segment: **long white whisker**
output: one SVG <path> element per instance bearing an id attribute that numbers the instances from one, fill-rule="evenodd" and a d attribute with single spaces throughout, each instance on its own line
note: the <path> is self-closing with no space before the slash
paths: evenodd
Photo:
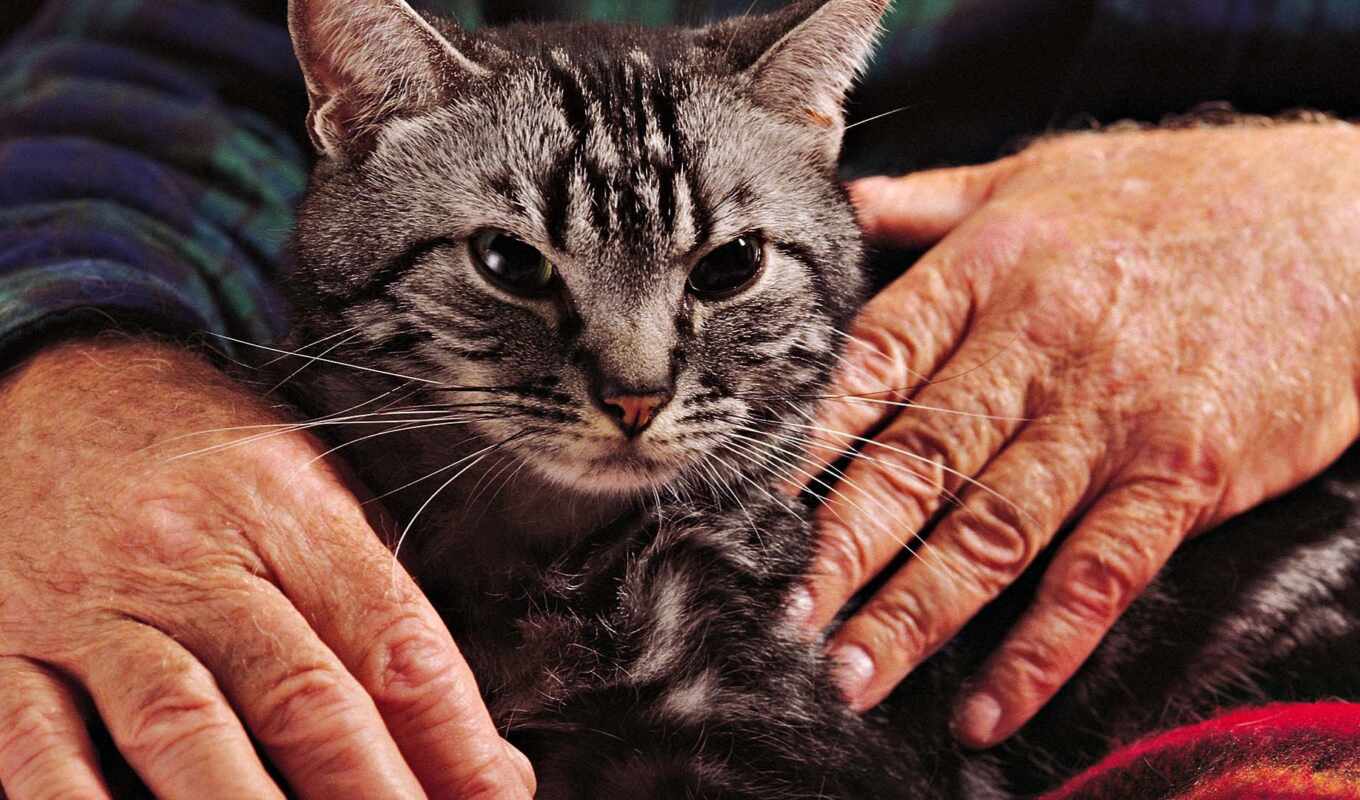
<path id="1" fill-rule="evenodd" d="M 424 512 L 442 492 L 479 463 L 488 455 L 511 441 L 517 437 L 512 437 L 488 446 L 454 463 L 456 464 L 471 458 L 473 460 L 448 479 L 425 500 L 407 523 L 392 549 L 394 557 L 398 555 L 404 542 L 420 517 Z M 453 464 L 438 471 L 434 474 L 452 469 Z"/>
<path id="2" fill-rule="evenodd" d="M 367 501 L 366 504 L 379 501 L 455 468 L 472 458 L 476 458 L 512 441 L 516 437 L 512 437 L 496 444 L 490 445 L 480 450 L 468 455 L 423 476 L 386 492 Z M 464 470 L 458 474 L 455 478 L 463 474 Z"/>
<path id="3" fill-rule="evenodd" d="M 798 469 L 802 474 L 811 478 L 814 482 L 853 506 L 901 547 L 932 569 L 941 569 L 943 565 L 932 564 L 926 556 L 927 548 L 914 548 L 913 542 L 924 541 L 919 530 L 911 532 L 910 539 L 904 539 L 881 523 L 879 519 L 891 519 L 894 510 L 832 465 L 823 466 L 819 461 L 774 445 L 780 452 L 790 456 L 795 456 L 806 462 L 831 474 L 838 484 L 843 483 L 857 490 L 872 502 L 876 509 L 882 513 L 882 518 L 870 516 L 865 508 L 857 503 L 838 488 L 804 470 Z M 841 520 L 846 521 L 826 499 L 818 497 L 819 501 Z M 919 479 L 925 479 L 925 475 L 894 465 L 884 466 L 895 467 Z M 942 494 L 953 500 L 953 495 L 941 487 L 936 487 L 941 489 Z M 742 428 L 757 433 L 761 432 L 748 428 Z M 754 442 L 750 437 L 740 437 Z"/>
<path id="4" fill-rule="evenodd" d="M 360 333 L 356 332 L 332 344 L 317 355 L 311 355 L 295 354 L 306 360 L 304 364 L 285 377 L 268 390 L 264 395 L 269 396 L 296 378 L 313 365 L 357 337 Z M 284 355 L 277 358 L 284 358 Z"/>
<path id="5" fill-rule="evenodd" d="M 856 122 L 846 126 L 844 130 L 848 131 L 860 126 L 886 118 L 908 110 L 914 106 L 903 106 Z"/>
<path id="6" fill-rule="evenodd" d="M 305 351 L 334 339 L 351 333 L 357 330 L 358 326 L 351 326 L 335 333 L 329 335 L 322 338 L 299 347 L 295 351 L 291 351 L 286 354 L 277 356 L 262 364 L 260 368 L 266 368 L 290 356 L 305 357 Z"/>
<path id="7" fill-rule="evenodd" d="M 820 432 L 871 446 L 878 447 L 916 461 L 932 465 L 972 486 L 976 487 L 1006 504 L 1037 527 L 1040 523 L 1032 515 L 1010 499 L 975 479 L 959 471 L 932 459 L 868 438 L 854 435 L 817 425 L 807 425 L 779 420 L 776 424 Z"/>
<path id="8" fill-rule="evenodd" d="M 430 379 L 404 375 L 380 369 L 353 364 L 325 358 L 316 358 L 315 361 L 348 368 L 359 371 L 391 377 L 413 382 L 437 386 L 447 386 L 442 382 Z M 222 334 L 209 332 L 213 336 L 234 343 L 288 356 L 299 357 L 297 354 L 284 350 L 239 339 Z"/>

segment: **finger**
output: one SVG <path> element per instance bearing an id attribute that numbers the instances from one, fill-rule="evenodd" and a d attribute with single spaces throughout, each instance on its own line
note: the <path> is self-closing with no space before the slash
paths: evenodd
<path id="1" fill-rule="evenodd" d="M 205 797 L 283 798 L 282 793 L 266 774 L 248 737 L 207 669 L 170 638 L 140 623 L 125 621 L 112 626 L 96 644 L 71 657 L 69 664 L 60 664 L 80 680 L 90 694 L 117 747 L 155 795 L 166 800 L 192 800 Z"/>
<path id="2" fill-rule="evenodd" d="M 1178 503 L 1169 503 L 1152 484 L 1130 484 L 1105 495 L 1090 511 L 1047 570 L 1034 604 L 993 657 L 969 696 L 961 703 L 954 723 L 958 737 L 970 747 L 985 748 L 1004 740 L 1035 715 L 1086 660 L 1129 604 L 1145 589 L 1186 536 L 1195 516 Z"/>
<path id="3" fill-rule="evenodd" d="M 958 271 L 949 268 L 951 254 L 940 251 L 925 258 L 866 306 L 847 335 L 837 380 L 826 393 L 815 422 L 802 432 L 810 438 L 808 453 L 810 468 L 794 472 L 790 486 L 794 495 L 810 482 L 809 474 L 818 475 L 837 460 L 857 436 L 864 436 L 901 411 L 900 403 L 910 398 L 955 350 L 975 308 L 969 287 L 958 280 Z"/>
<path id="4" fill-rule="evenodd" d="M 272 549 L 266 555 L 289 598 L 311 619 L 316 630 L 371 696 L 403 754 L 431 796 L 463 798 L 529 797 L 533 791 L 532 772 L 528 781 L 523 778 L 524 763 L 511 756 L 486 710 L 474 677 L 436 611 L 357 510 L 350 514 L 319 515 L 303 524 L 316 533 L 305 553 Z M 337 583 L 350 588 L 345 593 L 332 590 Z"/>
<path id="5" fill-rule="evenodd" d="M 964 505 L 947 516 L 913 558 L 838 631 L 830 647 L 834 657 L 843 665 L 842 685 L 853 708 L 865 710 L 880 703 L 907 674 L 953 636 L 1027 569 L 1083 498 L 1090 485 L 1093 455 L 1085 441 L 1058 428 L 1033 427 L 1003 451 L 966 492 Z"/>
<path id="6" fill-rule="evenodd" d="M 239 587 L 218 587 L 195 604 L 198 611 L 192 619 L 175 622 L 165 608 L 150 621 L 165 627 L 213 673 L 257 740 L 297 794 L 305 798 L 366 797 L 379 798 L 418 797 L 424 794 L 366 691 L 320 638 L 300 612 L 270 582 L 247 577 Z M 225 637 L 223 630 L 237 632 Z"/>
<path id="7" fill-rule="evenodd" d="M 998 354 L 990 336 L 976 333 L 944 370 L 965 374 L 959 381 L 933 384 L 918 395 L 918 408 L 907 409 L 852 460 L 828 501 L 816 514 L 820 543 L 807 584 L 814 610 L 807 624 L 820 631 L 835 617 L 844 603 L 902 552 L 955 490 L 983 468 L 1023 424 L 1029 376 L 1034 369 L 1031 358 L 1013 349 Z"/>
<path id="8" fill-rule="evenodd" d="M 9 800 L 53 800 L 60 798 L 109 799 L 108 790 L 100 776 L 97 759 L 88 731 L 69 687 L 47 668 L 23 658 L 0 658 L 0 786 Z"/>
<path id="9" fill-rule="evenodd" d="M 1014 170 L 1014 160 L 1006 159 L 991 164 L 925 171 L 895 178 L 873 177 L 850 184 L 849 190 L 862 229 L 868 241 L 899 246 L 920 246 L 932 244 L 943 238 L 989 200 L 999 182 Z"/>

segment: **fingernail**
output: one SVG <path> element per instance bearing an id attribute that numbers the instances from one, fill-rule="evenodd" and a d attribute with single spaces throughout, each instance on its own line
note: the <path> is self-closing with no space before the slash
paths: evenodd
<path id="1" fill-rule="evenodd" d="M 856 645 L 845 645 L 834 651 L 831 656 L 836 664 L 835 676 L 845 698 L 852 707 L 857 707 L 859 701 L 867 689 L 874 675 L 875 667 L 873 660 L 866 650 Z"/>
<path id="2" fill-rule="evenodd" d="M 530 761 L 526 755 L 507 741 L 502 740 L 503 750 L 510 759 L 530 797 L 534 795 L 536 788 L 536 782 L 532 765 Z"/>
<path id="3" fill-rule="evenodd" d="M 1002 717 L 1003 710 L 998 700 L 990 695 L 984 693 L 972 696 L 961 707 L 954 721 L 955 735 L 969 746 L 980 748 L 987 747 L 994 743 L 993 739 Z"/>
<path id="4" fill-rule="evenodd" d="M 814 610 L 814 605 L 811 593 L 805 586 L 798 585 L 790 593 L 787 605 L 787 613 L 790 623 L 798 628 L 810 628 L 812 618 Z"/>

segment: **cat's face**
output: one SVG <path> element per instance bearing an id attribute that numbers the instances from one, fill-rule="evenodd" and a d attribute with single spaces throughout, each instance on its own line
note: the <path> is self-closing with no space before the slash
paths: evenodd
<path id="1" fill-rule="evenodd" d="M 422 402 L 448 403 L 468 420 L 449 434 L 505 447 L 548 478 L 585 493 L 636 492 L 687 479 L 730 478 L 736 469 L 793 470 L 799 430 L 779 420 L 801 422 L 831 372 L 842 328 L 859 299 L 861 249 L 851 208 L 834 176 L 843 94 L 860 56 L 844 54 L 848 32 L 860 30 L 860 50 L 866 49 L 882 4 L 860 0 L 805 3 L 775 15 L 699 31 L 648 32 L 614 28 L 521 28 L 472 37 L 450 28 L 436 33 L 397 0 L 293 4 L 293 26 L 314 98 L 312 135 L 325 156 L 301 216 L 296 290 L 306 337 L 335 335 L 347 360 L 425 380 Z"/>

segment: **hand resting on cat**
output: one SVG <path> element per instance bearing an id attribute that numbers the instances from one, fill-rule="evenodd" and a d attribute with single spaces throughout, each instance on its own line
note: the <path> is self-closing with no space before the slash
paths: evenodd
<path id="1" fill-rule="evenodd" d="M 1067 681 L 1182 541 L 1320 474 L 1360 433 L 1360 323 L 1352 302 L 1360 295 L 1360 130 L 1340 123 L 1125 132 L 1057 137 L 995 164 L 859 182 L 854 191 L 869 238 L 894 245 L 940 244 L 870 305 L 857 326 L 837 396 L 909 387 L 873 398 L 919 403 L 918 410 L 881 402 L 831 401 L 818 427 L 860 435 L 887 426 L 856 464 L 819 518 L 824 539 L 818 572 L 811 582 L 813 628 L 825 626 L 845 601 L 901 552 L 901 533 L 921 530 L 943 510 L 927 545 L 838 632 L 829 646 L 844 662 L 843 680 L 854 705 L 869 709 L 1022 573 L 1066 526 L 1076 525 L 1049 568 L 1036 602 L 960 705 L 955 725 L 964 742 L 984 748 L 1019 729 Z M 814 448 L 824 460 L 849 440 L 828 432 Z M 942 500 L 950 492 L 961 495 L 962 509 Z"/>
<path id="2" fill-rule="evenodd" d="M 496 734 L 475 684 L 439 617 L 366 523 L 363 506 L 320 458 L 320 444 L 296 431 L 201 458 L 169 458 L 239 437 L 242 426 L 277 426 L 282 416 L 192 353 L 167 345 L 104 338 L 49 348 L 0 383 L 0 412 L 6 421 L 7 445 L 0 459 L 0 602 L 0 775 L 11 800 L 55 796 L 108 797 L 71 683 L 87 691 L 116 744 L 159 798 L 282 798 L 247 736 L 248 729 L 299 797 L 529 797 L 534 783 L 528 763 Z M 220 438 L 182 435 L 219 428 Z"/>
<path id="3" fill-rule="evenodd" d="M 1047 597 L 1062 597 L 1063 578 L 1094 562 L 1098 586 L 1119 588 L 1118 600 L 1087 599 L 1095 615 L 1056 618 L 1087 633 L 1054 645 L 1042 617 L 1021 624 L 1049 649 L 1013 651 L 1066 654 L 1000 677 L 1016 696 L 997 732 L 1016 726 L 1073 664 L 1181 535 L 1282 490 L 1354 436 L 1354 331 L 1336 308 L 1355 288 L 1334 283 L 1357 236 L 1355 210 L 1354 146 L 1322 141 L 1345 128 L 1299 130 L 1139 135 L 1058 140 L 995 166 L 858 187 L 867 227 L 876 238 L 944 243 L 869 310 L 857 333 L 875 346 L 858 352 L 872 390 L 919 383 L 919 373 L 942 376 L 913 399 L 1000 419 L 923 413 L 899 416 L 880 440 L 918 447 L 1022 503 L 1025 513 L 974 490 L 969 514 L 945 523 L 935 547 L 848 627 L 837 643 L 861 642 L 880 665 L 858 705 L 878 696 L 1028 561 L 1069 513 L 1108 493 L 1059 560 Z M 354 498 L 335 475 L 316 465 L 320 447 L 298 433 L 202 459 L 167 460 L 158 445 L 187 432 L 279 423 L 278 415 L 186 353 L 167 347 L 102 343 L 57 348 L 40 355 L 0 387 L 0 405 L 12 432 L 0 502 L 6 535 L 0 553 L 0 780 L 14 799 L 63 793 L 102 796 L 88 738 L 67 677 L 89 691 L 120 747 L 161 797 L 279 796 L 244 735 L 250 728 L 293 789 L 305 797 L 522 796 L 533 780 L 499 741 L 445 630 L 367 525 Z M 842 528 L 827 511 L 828 551 L 862 546 L 863 557 L 830 561 L 812 590 L 824 615 L 900 547 L 859 538 L 858 507 L 841 502 Z M 936 581 L 930 566 L 951 554 L 963 579 L 928 588 L 930 632 L 908 650 L 890 634 L 916 583 Z M 860 466 L 853 481 L 903 509 L 905 530 L 924 524 L 935 493 Z M 1099 524 L 1166 512 L 1137 486 L 1179 499 L 1185 520 L 1153 519 L 1178 535 L 1130 541 L 1130 529 Z M 882 407 L 842 402 L 830 425 L 868 432 Z M 409 635 L 416 641 L 415 673 L 390 679 L 392 662 L 410 654 Z M 1301 440 L 1309 446 L 1277 472 L 1270 456 Z M 1144 570 L 1121 584 L 1117 558 L 1126 551 Z M 974 519 L 1010 521 L 1024 541 L 1000 526 L 967 526 Z M 990 460 L 1012 433 L 1019 436 L 1004 458 Z M 964 558 L 999 567 L 982 577 Z M 1127 547 L 1102 546 L 1092 530 Z M 1114 507 L 1127 496 L 1150 504 Z M 1035 498 L 1066 498 L 1046 509 Z M 877 347 L 902 358 L 879 361 Z"/>

